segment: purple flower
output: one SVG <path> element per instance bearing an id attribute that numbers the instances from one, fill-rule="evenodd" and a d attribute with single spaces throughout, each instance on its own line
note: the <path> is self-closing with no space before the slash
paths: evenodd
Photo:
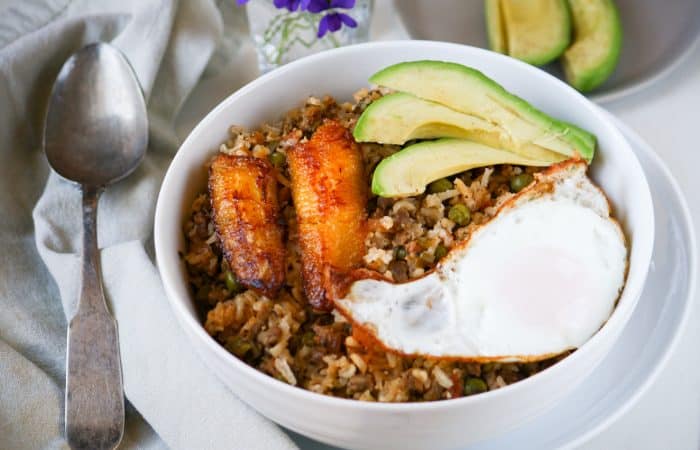
<path id="1" fill-rule="evenodd" d="M 302 9 L 315 14 L 328 9 L 329 7 L 329 0 L 302 0 Z"/>
<path id="2" fill-rule="evenodd" d="M 275 7 L 279 9 L 284 8 L 285 8 L 289 11 L 292 12 L 296 11 L 299 7 L 301 0 L 274 0 L 273 2 Z"/>
<path id="3" fill-rule="evenodd" d="M 330 8 L 336 8 L 351 9 L 355 6 L 356 0 L 330 0 Z"/>
<path id="4" fill-rule="evenodd" d="M 289 12 L 300 11 L 307 11 L 310 13 L 315 14 L 328 11 L 319 23 L 319 29 L 317 35 L 320 38 L 329 32 L 335 32 L 341 29 L 342 25 L 353 28 L 357 27 L 357 22 L 350 16 L 344 13 L 335 11 L 337 9 L 351 9 L 355 6 L 356 0 L 273 0 L 274 6 L 279 9 L 286 8 Z M 237 5 L 243 5 L 249 2 L 249 0 L 237 0 Z"/>
<path id="5" fill-rule="evenodd" d="M 301 9 L 308 11 L 312 13 L 319 13 L 319 12 L 334 8 L 351 9 L 355 6 L 356 0 L 301 0 Z"/>
<path id="6" fill-rule="evenodd" d="M 318 13 L 326 10 L 335 8 L 346 9 L 351 9 L 355 6 L 356 0 L 273 0 L 274 6 L 279 9 L 285 8 L 292 12 L 297 10 L 306 11 L 313 13 Z M 236 0 L 239 6 L 244 5 L 251 0 Z"/>
<path id="7" fill-rule="evenodd" d="M 357 26 L 357 22 L 347 14 L 335 12 L 325 15 L 321 20 L 319 24 L 319 29 L 317 35 L 320 38 L 324 36 L 327 32 L 334 32 L 339 30 L 342 26 L 344 24 L 349 27 L 354 28 Z"/>
<path id="8" fill-rule="evenodd" d="M 286 8 L 288 11 L 293 12 L 297 10 L 301 4 L 309 1 L 307 0 L 273 0 L 274 6 L 279 9 Z M 237 0 L 237 4 L 240 6 L 245 4 L 249 2 L 249 0 Z M 305 9 L 302 5 L 302 10 Z"/>

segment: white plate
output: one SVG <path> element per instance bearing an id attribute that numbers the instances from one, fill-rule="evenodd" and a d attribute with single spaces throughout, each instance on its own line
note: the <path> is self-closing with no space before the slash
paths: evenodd
<path id="1" fill-rule="evenodd" d="M 644 290 L 634 313 L 614 348 L 589 377 L 589 382 L 579 387 L 555 408 L 510 432 L 468 448 L 481 450 L 511 448 L 530 449 L 573 447 L 586 441 L 602 431 L 633 406 L 655 380 L 671 354 L 685 325 L 696 284 L 697 258 L 695 237 L 688 207 L 677 183 L 659 157 L 636 133 L 610 115 L 611 121 L 615 122 L 630 142 L 646 173 L 655 206 L 655 246 L 650 270 Z M 329 450 L 333 448 L 291 432 L 292 437 L 302 449 L 317 450 Z"/>
<path id="2" fill-rule="evenodd" d="M 588 95 L 593 101 L 606 102 L 637 92 L 669 73 L 684 60 L 700 37 L 700 2 L 696 0 L 675 0 L 668 2 L 657 0 L 615 0 L 620 12 L 623 29 L 623 43 L 619 65 L 610 79 Z M 455 42 L 488 48 L 482 1 L 446 0 L 395 0 L 394 4 L 412 38 Z M 544 69 L 561 78 L 562 74 L 557 62 L 547 65 Z"/>

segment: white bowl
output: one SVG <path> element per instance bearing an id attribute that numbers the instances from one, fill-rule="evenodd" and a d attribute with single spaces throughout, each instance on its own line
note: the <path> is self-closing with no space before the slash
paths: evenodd
<path id="1" fill-rule="evenodd" d="M 180 148 L 165 177 L 158 200 L 155 219 L 155 249 L 161 277 L 172 308 L 183 329 L 205 363 L 237 396 L 264 415 L 283 426 L 326 443 L 355 448 L 452 448 L 469 444 L 513 428 L 553 406 L 585 378 L 610 350 L 633 312 L 644 283 L 650 262 L 654 235 L 653 206 L 645 175 L 630 147 L 618 129 L 585 98 L 559 80 L 534 67 L 486 50 L 453 44 L 421 41 L 400 41 L 363 44 L 321 53 L 296 61 L 256 79 L 223 101 L 200 122 Z M 328 397 L 288 385 L 261 373 L 234 357 L 206 333 L 198 318 L 186 278 L 186 269 L 177 252 L 184 249 L 182 226 L 193 200 L 206 186 L 205 162 L 226 139 L 229 125 L 236 124 L 252 127 L 278 117 L 287 110 L 300 105 L 308 95 L 332 95 L 339 99 L 350 99 L 353 92 L 367 85 L 368 76 L 393 63 L 421 59 L 447 60 L 475 67 L 549 114 L 576 124 L 597 134 L 599 149 L 591 168 L 592 176 L 607 193 L 630 241 L 631 253 L 627 282 L 615 311 L 599 332 L 569 357 L 534 376 L 501 389 L 470 397 L 444 401 L 406 404 L 380 404 Z"/>

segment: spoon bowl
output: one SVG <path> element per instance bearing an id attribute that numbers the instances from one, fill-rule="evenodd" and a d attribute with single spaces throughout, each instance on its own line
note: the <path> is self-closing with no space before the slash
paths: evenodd
<path id="1" fill-rule="evenodd" d="M 44 138 L 44 148 L 49 162 L 55 171 L 65 178 L 83 184 L 94 186 L 103 186 L 117 181 L 129 175 L 139 164 L 145 153 L 148 140 L 148 130 L 146 106 L 139 84 L 125 57 L 113 46 L 102 42 L 86 46 L 67 60 L 60 71 L 53 88 L 46 118 Z"/>

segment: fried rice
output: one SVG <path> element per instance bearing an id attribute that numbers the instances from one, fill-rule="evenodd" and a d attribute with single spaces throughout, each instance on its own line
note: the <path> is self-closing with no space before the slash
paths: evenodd
<path id="1" fill-rule="evenodd" d="M 282 119 L 253 130 L 232 125 L 229 138 L 218 150 L 225 153 L 268 158 L 274 153 L 278 169 L 279 199 L 287 230 L 286 284 L 277 298 L 271 299 L 240 287 L 223 256 L 212 224 L 210 201 L 206 190 L 195 199 L 184 227 L 187 246 L 184 256 L 191 285 L 207 332 L 229 351 L 256 369 L 289 384 L 322 394 L 367 401 L 396 402 L 441 400 L 476 394 L 508 385 L 537 373 L 565 356 L 534 363 L 468 363 L 408 357 L 364 347 L 353 335 L 352 326 L 337 312 L 319 313 L 310 308 L 303 294 L 295 214 L 291 198 L 289 176 L 283 155 L 296 144 L 309 138 L 324 119 L 335 119 L 351 130 L 365 107 L 381 95 L 381 91 L 364 89 L 355 94 L 353 102 L 338 103 L 331 97 L 307 99 L 304 105 L 285 114 Z M 536 168 L 500 165 L 463 172 L 455 176 L 449 189 L 402 199 L 370 197 L 368 204 L 369 224 L 364 265 L 395 281 L 405 281 L 419 277 L 431 269 L 446 251 L 495 214 L 497 207 L 511 196 L 509 182 L 516 174 L 536 172 Z M 400 146 L 359 143 L 364 157 L 368 186 L 374 168 L 379 161 L 399 150 Z M 449 208 L 462 203 L 470 210 L 470 221 L 461 225 L 449 219 Z"/>

